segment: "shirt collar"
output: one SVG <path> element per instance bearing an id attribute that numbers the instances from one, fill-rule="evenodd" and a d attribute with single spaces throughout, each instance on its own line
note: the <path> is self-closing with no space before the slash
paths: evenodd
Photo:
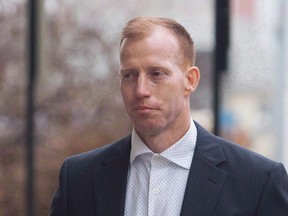
<path id="1" fill-rule="evenodd" d="M 191 164 L 196 143 L 197 134 L 197 130 L 195 125 L 193 121 L 191 120 L 190 126 L 188 130 L 184 136 L 169 148 L 163 152 L 159 154 L 159 155 L 180 166 L 187 169 L 190 169 Z M 140 155 L 147 153 L 151 153 L 157 155 L 157 154 L 152 152 L 146 145 L 139 136 L 135 130 L 136 129 L 133 129 L 132 133 L 131 146 L 130 161 L 131 165 L 132 163 L 137 156 Z"/>

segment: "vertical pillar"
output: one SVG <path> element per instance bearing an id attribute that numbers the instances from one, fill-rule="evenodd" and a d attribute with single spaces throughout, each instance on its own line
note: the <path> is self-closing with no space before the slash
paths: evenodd
<path id="1" fill-rule="evenodd" d="M 213 101 L 214 117 L 214 134 L 219 135 L 221 131 L 220 125 L 221 125 L 220 121 L 221 101 L 221 76 L 223 72 L 227 69 L 229 40 L 229 15 L 230 13 L 229 0 L 219 0 L 215 1 L 215 5 L 216 3 L 215 10 L 215 37 L 214 60 L 214 68 L 213 87 L 214 85 L 213 92 L 213 97 L 214 103 Z"/>
<path id="2" fill-rule="evenodd" d="M 28 55 L 27 64 L 27 87 L 26 120 L 26 184 L 25 202 L 26 210 L 26 216 L 35 216 L 35 152 L 35 121 L 34 117 L 35 109 L 35 103 L 36 81 L 37 75 L 39 71 L 41 63 L 40 52 L 40 44 L 41 20 L 42 20 L 40 15 L 42 11 L 43 5 L 43 0 L 29 0 L 27 13 L 28 19 L 28 23 L 27 27 L 28 31 L 27 51 Z"/>

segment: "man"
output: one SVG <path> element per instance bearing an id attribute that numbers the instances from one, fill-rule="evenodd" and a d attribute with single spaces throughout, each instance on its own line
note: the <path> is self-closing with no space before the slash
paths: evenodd
<path id="1" fill-rule="evenodd" d="M 59 187 L 53 198 L 50 215 L 55 216 L 130 215 L 137 216 L 151 215 L 160 216 L 192 215 L 197 216 L 231 216 L 235 215 L 252 216 L 288 216 L 288 179 L 287 174 L 282 164 L 272 161 L 213 135 L 208 132 L 190 118 L 190 95 L 197 87 L 200 76 L 199 70 L 195 65 L 195 52 L 192 39 L 185 29 L 178 23 L 170 19 L 141 17 L 129 21 L 123 32 L 120 44 L 120 67 L 121 91 L 126 110 L 134 126 L 132 134 L 114 143 L 101 148 L 66 159 L 61 169 Z"/>

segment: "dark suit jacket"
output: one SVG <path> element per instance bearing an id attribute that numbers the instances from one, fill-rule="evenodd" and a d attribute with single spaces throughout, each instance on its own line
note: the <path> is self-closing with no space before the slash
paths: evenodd
<path id="1" fill-rule="evenodd" d="M 278 216 L 288 216 L 288 177 L 283 165 L 272 161 L 211 134 L 196 123 L 198 133 L 195 151 L 188 179 L 181 212 L 181 216 Z M 59 188 L 53 197 L 50 216 L 113 216 L 124 215 L 125 198 L 131 143 L 131 135 L 121 140 L 109 145 L 66 159 L 60 171 Z"/>

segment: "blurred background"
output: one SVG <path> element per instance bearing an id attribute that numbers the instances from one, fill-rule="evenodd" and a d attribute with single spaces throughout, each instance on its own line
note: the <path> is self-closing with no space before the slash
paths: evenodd
<path id="1" fill-rule="evenodd" d="M 132 128 L 124 109 L 119 89 L 118 70 L 119 64 L 118 53 L 120 33 L 127 20 L 137 16 L 162 16 L 172 18 L 184 25 L 194 39 L 197 50 L 197 64 L 201 72 L 200 88 L 191 96 L 192 102 L 191 116 L 212 132 L 214 123 L 213 104 L 214 91 L 213 82 L 213 56 L 215 45 L 215 0 L 160 0 L 156 1 L 148 0 L 87 0 L 83 1 L 71 0 L 44 0 L 38 5 L 40 25 L 36 29 L 41 36 L 38 45 L 39 53 L 35 93 L 35 110 L 34 114 L 35 126 L 34 166 L 35 170 L 35 195 L 34 206 L 36 215 L 48 215 L 52 194 L 57 189 L 59 168 L 66 157 L 107 144 L 128 134 Z M 288 169 L 288 86 L 288 0 L 230 0 L 230 32 L 227 67 L 221 74 L 219 119 L 220 135 L 274 160 L 281 161 Z M 28 0 L 0 0 L 0 216 L 13 216 L 24 215 L 26 202 L 27 154 L 26 147 L 28 64 L 30 48 L 28 44 L 29 19 Z"/>

